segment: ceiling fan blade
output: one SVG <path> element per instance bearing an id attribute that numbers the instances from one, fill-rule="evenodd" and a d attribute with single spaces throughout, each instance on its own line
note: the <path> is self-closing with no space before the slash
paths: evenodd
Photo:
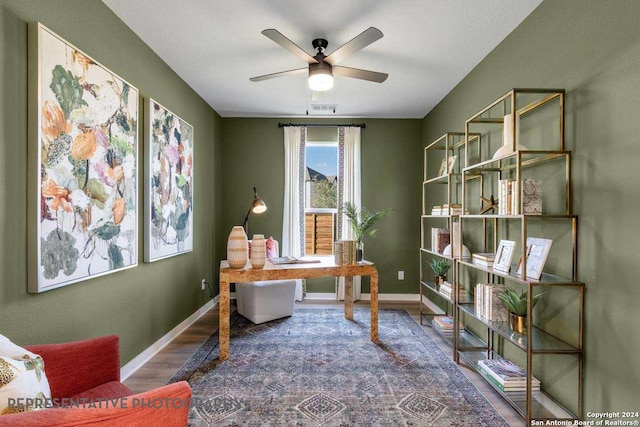
<path id="1" fill-rule="evenodd" d="M 370 27 L 337 49 L 325 58 L 324 61 L 332 65 L 337 64 L 346 58 L 383 37 L 383 34 L 378 28 Z"/>
<path id="2" fill-rule="evenodd" d="M 273 29 L 266 29 L 261 33 L 276 43 L 288 50 L 292 53 L 297 56 L 304 61 L 310 64 L 319 62 L 301 48 L 294 43 L 282 34 L 277 30 Z"/>
<path id="3" fill-rule="evenodd" d="M 333 66 L 333 76 L 339 76 L 355 78 L 380 83 L 384 82 L 387 78 L 388 74 L 353 68 L 341 66 Z"/>
<path id="4" fill-rule="evenodd" d="M 301 69 L 296 69 L 280 72 L 259 76 L 250 78 L 250 80 L 254 82 L 258 82 L 275 78 L 293 75 L 307 73 L 309 68 L 299 68 Z"/>

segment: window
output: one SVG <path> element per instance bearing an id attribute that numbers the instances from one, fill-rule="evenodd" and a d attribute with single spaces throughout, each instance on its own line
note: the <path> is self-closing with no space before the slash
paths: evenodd
<path id="1" fill-rule="evenodd" d="M 336 235 L 337 198 L 338 182 L 338 142 L 314 142 L 306 144 L 305 163 L 305 254 L 310 255 L 331 255 L 333 251 L 333 245 Z"/>

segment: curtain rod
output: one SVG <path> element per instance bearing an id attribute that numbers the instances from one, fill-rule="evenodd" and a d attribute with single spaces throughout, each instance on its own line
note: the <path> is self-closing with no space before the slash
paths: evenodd
<path id="1" fill-rule="evenodd" d="M 298 124 L 292 123 L 278 123 L 278 127 L 282 128 L 283 127 L 299 126 L 306 127 L 354 127 L 367 128 L 365 123 L 358 124 L 354 123 L 350 124 L 316 124 L 312 123 L 306 124 L 302 123 Z"/>

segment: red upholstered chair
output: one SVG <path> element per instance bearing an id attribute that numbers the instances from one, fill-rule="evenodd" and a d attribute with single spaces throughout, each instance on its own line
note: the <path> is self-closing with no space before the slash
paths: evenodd
<path id="1" fill-rule="evenodd" d="M 42 357 L 45 365 L 45 372 L 51 388 L 52 399 L 68 399 L 82 402 L 96 399 L 93 406 L 88 404 L 69 407 L 53 408 L 0 416 L 0 426 L 96 426 L 156 426 L 171 427 L 186 426 L 192 389 L 185 380 L 142 393 L 135 394 L 120 382 L 119 349 L 118 336 L 112 335 L 70 343 L 27 346 L 26 348 Z M 63 406 L 69 406 L 68 402 L 60 400 Z"/>

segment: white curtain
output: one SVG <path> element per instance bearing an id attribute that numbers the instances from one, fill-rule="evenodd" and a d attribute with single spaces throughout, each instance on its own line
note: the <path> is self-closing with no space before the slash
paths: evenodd
<path id="1" fill-rule="evenodd" d="M 339 212 L 338 218 L 341 231 L 339 234 L 342 240 L 353 240 L 354 238 L 350 223 L 346 217 L 340 213 L 345 202 L 353 202 L 359 210 L 361 207 L 361 127 L 340 127 L 339 132 L 340 167 L 343 172 L 340 177 L 339 202 L 338 208 Z M 361 277 L 354 277 L 353 282 L 353 297 L 354 301 L 361 299 Z M 344 300 L 344 278 L 340 278 L 337 282 L 337 299 Z"/>
<path id="2" fill-rule="evenodd" d="M 304 202 L 304 197 L 300 195 L 304 190 L 301 180 L 300 172 L 304 167 L 304 148 L 306 137 L 306 127 L 284 127 L 285 172 L 283 225 L 282 240 L 282 256 L 302 256 L 303 246 L 303 237 L 301 224 L 304 211 L 301 207 L 301 201 Z M 295 297 L 296 301 L 303 301 L 303 280 L 297 279 Z M 301 178 L 304 179 L 304 173 Z"/>

